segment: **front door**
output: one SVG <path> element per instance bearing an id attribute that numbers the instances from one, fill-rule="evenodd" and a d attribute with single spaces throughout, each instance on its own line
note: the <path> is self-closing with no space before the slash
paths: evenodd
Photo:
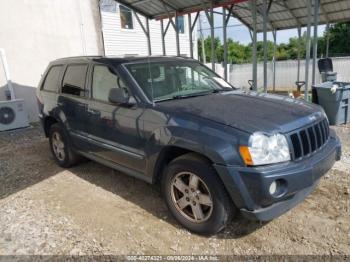
<path id="1" fill-rule="evenodd" d="M 144 173 L 145 167 L 145 158 L 144 149 L 145 141 L 142 135 L 143 120 L 140 120 L 144 110 L 136 105 L 134 106 L 124 106 L 110 103 L 108 99 L 109 93 L 112 88 L 123 88 L 130 92 L 123 82 L 108 66 L 97 64 L 92 67 L 91 88 L 92 95 L 88 105 L 87 111 L 89 116 L 88 129 L 89 137 L 92 145 L 90 151 L 94 155 L 122 166 L 133 170 L 137 172 Z"/>

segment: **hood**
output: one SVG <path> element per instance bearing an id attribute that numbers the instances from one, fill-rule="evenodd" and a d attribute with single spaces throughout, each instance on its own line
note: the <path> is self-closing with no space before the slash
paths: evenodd
<path id="1" fill-rule="evenodd" d="M 208 95 L 181 99 L 165 101 L 157 103 L 157 107 L 167 111 L 179 114 L 189 114 L 252 133 L 258 131 L 268 133 L 276 132 L 285 133 L 299 128 L 313 122 L 323 117 L 323 113 L 318 106 L 299 100 L 294 99 L 284 96 L 263 93 L 236 91 L 230 91 Z"/>

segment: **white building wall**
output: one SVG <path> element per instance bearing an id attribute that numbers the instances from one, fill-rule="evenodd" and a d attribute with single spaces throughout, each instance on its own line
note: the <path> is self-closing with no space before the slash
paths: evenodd
<path id="1" fill-rule="evenodd" d="M 99 55 L 103 54 L 103 47 L 98 0 L 37 0 L 33 1 L 27 0 L 14 0 L 10 1 L 0 0 L 0 47 L 5 50 L 12 79 L 15 88 L 15 92 L 18 98 L 24 98 L 29 112 L 30 121 L 37 121 L 37 105 L 35 95 L 36 88 L 42 74 L 50 61 L 58 58 L 70 56 L 89 55 Z M 0 100 L 4 100 L 4 76 L 3 71 L 0 71 Z"/>
<path id="2" fill-rule="evenodd" d="M 148 55 L 147 38 L 144 33 L 135 16 L 133 14 L 133 21 L 134 29 L 121 29 L 120 18 L 119 5 L 114 2 L 110 2 L 108 8 L 101 7 L 101 11 L 103 34 L 105 49 L 105 55 L 110 56 L 137 55 Z M 161 36 L 161 28 L 160 21 L 150 20 L 149 24 L 150 28 L 152 55 L 163 55 Z M 171 24 L 165 38 L 166 55 L 176 55 L 176 38 L 175 31 Z M 187 14 L 185 17 L 185 29 L 184 34 L 179 34 L 180 44 L 180 54 L 190 56 L 189 33 Z M 197 46 L 196 27 L 193 33 L 194 54 L 197 58 Z M 140 20 L 146 25 L 144 17 L 139 15 Z M 168 20 L 164 20 L 164 28 L 166 27 Z M 195 15 L 193 15 L 192 22 L 194 19 Z M 114 8 L 110 5 L 116 5 Z"/>

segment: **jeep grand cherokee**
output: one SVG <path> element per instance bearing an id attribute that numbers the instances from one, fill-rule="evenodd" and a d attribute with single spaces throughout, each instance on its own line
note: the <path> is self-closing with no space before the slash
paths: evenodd
<path id="1" fill-rule="evenodd" d="M 40 83 L 38 94 L 40 117 L 54 157 L 60 166 L 68 167 L 76 163 L 78 156 L 82 156 L 150 183 L 159 185 L 168 208 L 175 218 L 185 227 L 194 232 L 202 234 L 214 234 L 223 229 L 234 215 L 240 212 L 248 218 L 265 221 L 278 217 L 305 199 L 314 189 L 320 179 L 341 156 L 339 139 L 330 128 L 324 111 L 316 105 L 282 96 L 263 93 L 245 92 L 235 88 L 199 62 L 188 58 L 170 57 L 138 57 L 128 58 L 76 57 L 59 59 L 50 63 Z"/>

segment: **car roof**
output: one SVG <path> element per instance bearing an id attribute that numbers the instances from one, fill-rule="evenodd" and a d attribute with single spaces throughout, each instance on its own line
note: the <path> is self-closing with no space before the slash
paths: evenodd
<path id="1" fill-rule="evenodd" d="M 51 62 L 52 65 L 62 64 L 83 63 L 87 63 L 93 61 L 100 63 L 116 65 L 127 63 L 142 63 L 153 62 L 176 61 L 198 61 L 187 57 L 177 56 L 130 56 L 116 57 L 110 56 L 112 57 L 104 56 L 77 56 L 75 57 L 67 57 L 58 59 Z"/>

